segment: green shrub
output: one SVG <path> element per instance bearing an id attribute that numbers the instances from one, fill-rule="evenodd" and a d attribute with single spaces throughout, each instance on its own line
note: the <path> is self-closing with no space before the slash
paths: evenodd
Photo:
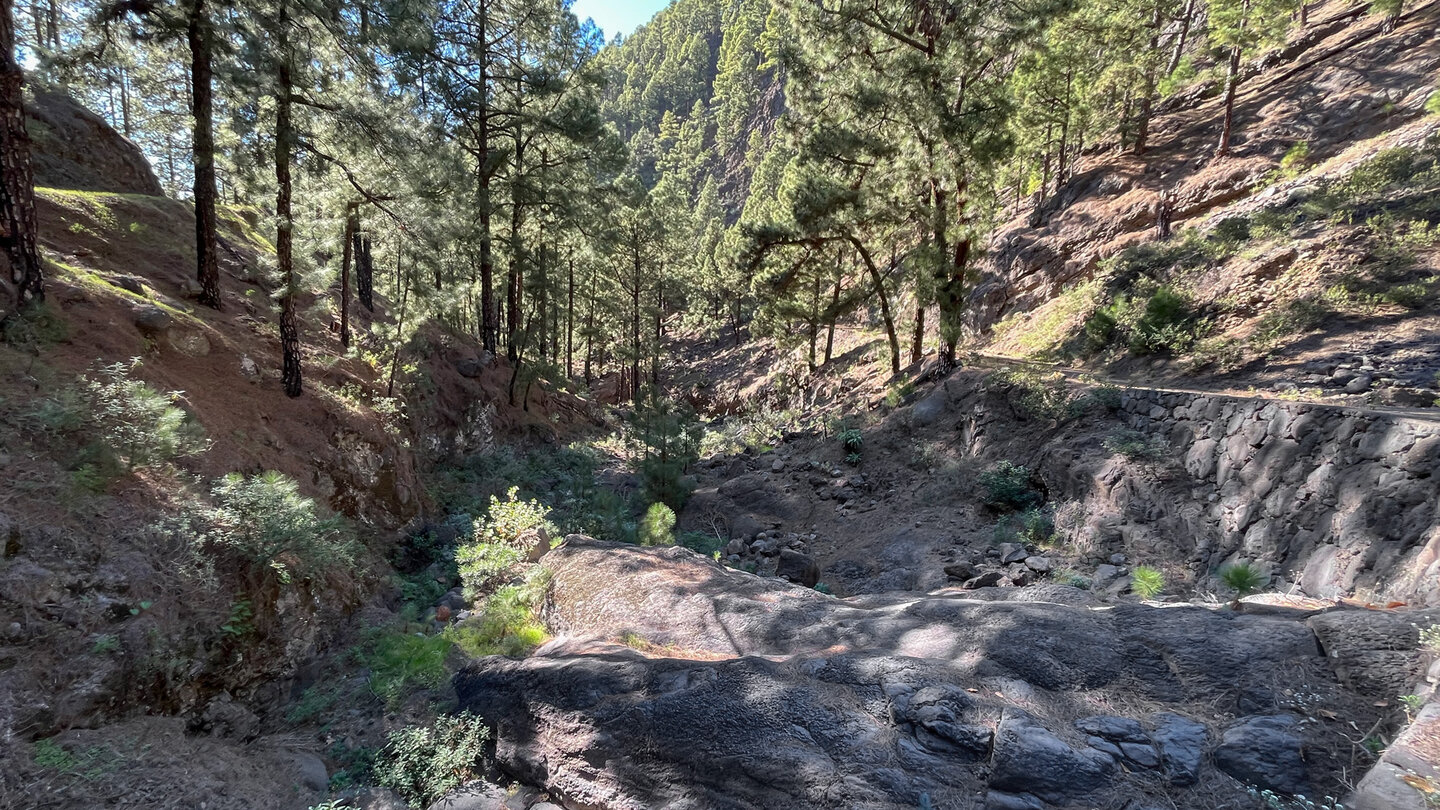
<path id="1" fill-rule="evenodd" d="M 141 364 L 138 358 L 128 364 L 118 363 L 102 368 L 98 378 L 86 379 L 85 388 L 92 422 L 102 443 L 128 471 L 203 452 L 209 445 L 200 426 L 183 410 L 174 405 L 183 396 L 182 392 L 160 393 L 130 374 Z"/>
<path id="2" fill-rule="evenodd" d="M 1091 579 L 1078 572 L 1071 569 L 1057 569 L 1051 573 L 1051 579 L 1056 583 L 1073 587 L 1087 590 L 1091 587 L 1092 583 Z"/>
<path id="3" fill-rule="evenodd" d="M 481 719 L 463 711 L 460 715 L 438 717 L 432 726 L 409 728 L 393 732 L 389 735 L 387 744 L 377 757 L 373 769 L 378 784 L 396 792 L 413 807 L 427 806 L 455 788 L 477 777 L 489 731 Z"/>
<path id="4" fill-rule="evenodd" d="M 915 392 L 915 386 L 913 381 L 905 380 L 897 385 L 893 385 L 888 389 L 884 399 L 884 403 L 887 407 L 894 408 L 898 407 L 910 396 Z"/>
<path id="5" fill-rule="evenodd" d="M 863 460 L 862 455 L 858 452 L 852 452 L 845 455 L 844 462 L 851 466 L 859 466 Z"/>
<path id="6" fill-rule="evenodd" d="M 359 649 L 359 659 L 362 665 L 370 671 L 370 688 L 373 693 L 392 706 L 402 702 L 407 695 L 418 689 L 438 688 L 446 683 L 448 678 L 445 662 L 452 646 L 451 640 L 443 635 L 430 636 L 425 634 L 393 631 L 381 631 L 373 634 Z"/>
<path id="7" fill-rule="evenodd" d="M 1136 430 L 1124 429 L 1110 435 L 1103 442 L 1103 447 L 1110 452 L 1123 455 L 1130 459 L 1153 461 L 1166 457 L 1169 453 L 1169 446 L 1163 437 L 1153 436 Z"/>
<path id="8" fill-rule="evenodd" d="M 68 325 L 58 311 L 49 302 L 39 302 L 23 308 L 0 321 L 0 340 L 11 346 L 36 350 L 49 347 L 65 341 L 69 336 Z"/>
<path id="9" fill-rule="evenodd" d="M 691 492 L 683 474 L 697 460 L 704 429 L 688 405 L 665 397 L 651 394 L 636 411 L 630 423 L 630 438 L 637 451 L 635 467 L 643 482 L 648 499 L 665 503 L 673 509 L 680 509 Z"/>
<path id="10" fill-rule="evenodd" d="M 1241 598 L 1257 592 L 1267 584 L 1269 578 L 1251 563 L 1236 563 L 1223 567 L 1219 573 L 1222 583 L 1236 594 L 1233 605 L 1238 606 Z"/>
<path id="11" fill-rule="evenodd" d="M 721 552 L 728 543 L 728 538 L 710 532 L 692 531 L 679 532 L 676 538 L 677 544 L 706 556 L 711 556 Z"/>
<path id="12" fill-rule="evenodd" d="M 853 428 L 849 428 L 839 432 L 836 437 L 844 450 L 848 453 L 860 453 L 863 448 L 863 434 L 859 429 Z"/>
<path id="13" fill-rule="evenodd" d="M 676 514 L 667 504 L 657 502 L 651 505 L 640 524 L 638 532 L 638 538 L 641 545 L 646 546 L 665 546 L 674 545 L 675 539 L 673 531 L 676 523 Z"/>
<path id="14" fill-rule="evenodd" d="M 1137 566 L 1132 572 L 1131 590 L 1143 599 L 1152 599 L 1163 591 L 1165 586 L 1165 579 L 1163 574 L 1157 569 L 1147 566 Z"/>
<path id="15" fill-rule="evenodd" d="M 1309 145 L 1307 140 L 1301 140 L 1292 145 L 1281 159 L 1279 166 L 1280 177 L 1284 179 L 1291 179 L 1298 176 L 1303 172 L 1309 161 Z"/>
<path id="16" fill-rule="evenodd" d="M 492 495 L 486 516 L 473 523 L 473 541 L 460 546 L 455 553 L 459 575 L 467 597 L 476 599 L 492 590 L 522 562 L 528 550 L 521 542 L 521 536 L 532 530 L 542 530 L 551 536 L 558 531 L 548 520 L 549 509 L 537 500 L 520 500 L 517 488 L 511 487 L 504 502 Z"/>
<path id="17" fill-rule="evenodd" d="M 352 573 L 356 567 L 359 547 L 347 522 L 337 515 L 322 516 L 314 500 L 301 494 L 297 482 L 281 473 L 270 471 L 250 477 L 234 472 L 218 480 L 211 491 L 214 505 L 193 511 L 189 521 L 197 533 L 200 547 L 211 553 L 236 558 L 253 574 L 260 577 L 274 575 L 282 585 L 315 580 L 333 573 Z"/>
<path id="18" fill-rule="evenodd" d="M 308 722 L 329 711 L 342 695 L 340 690 L 334 683 L 317 683 L 307 688 L 296 703 L 285 712 L 285 720 L 290 723 L 297 724 Z"/>
<path id="19" fill-rule="evenodd" d="M 1424 111 L 1431 115 L 1440 115 L 1440 87 L 1438 87 L 1428 98 L 1424 106 Z"/>
<path id="20" fill-rule="evenodd" d="M 522 656 L 546 640 L 547 634 L 538 617 L 550 584 L 550 572 L 535 565 L 520 584 L 502 587 L 484 600 L 477 610 L 478 616 L 447 628 L 444 635 L 469 657 L 482 657 L 491 655 Z"/>
<path id="21" fill-rule="evenodd" d="M 1424 628 L 1417 628 L 1419 632 L 1419 644 L 1420 648 L 1431 652 L 1440 653 L 1440 624 L 1432 624 Z"/>
<path id="22" fill-rule="evenodd" d="M 1017 542 L 1027 545 L 1041 545 L 1050 541 L 1055 533 L 1054 514 L 1049 510 L 1036 507 L 1031 507 L 1020 513 L 1006 516 L 996 527 L 995 534 L 997 542 Z"/>
<path id="23" fill-rule="evenodd" d="M 983 502 L 992 508 L 1004 511 L 1021 511 L 1037 507 L 1043 502 L 1043 495 L 1032 485 L 1032 476 L 1029 470 L 1008 460 L 1003 460 L 992 468 L 982 473 L 979 478 L 979 483 L 985 492 Z"/>

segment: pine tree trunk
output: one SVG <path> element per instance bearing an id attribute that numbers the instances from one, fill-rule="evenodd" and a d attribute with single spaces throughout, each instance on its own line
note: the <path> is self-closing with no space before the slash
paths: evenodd
<path id="1" fill-rule="evenodd" d="M 632 359 L 630 376 L 632 388 L 631 394 L 634 404 L 639 405 L 639 378 L 641 347 L 641 331 L 640 324 L 641 320 L 640 301 L 642 282 L 641 253 L 637 235 L 633 255 L 633 267 L 634 271 L 632 291 Z"/>
<path id="2" fill-rule="evenodd" d="M 575 280 L 575 266 L 572 247 L 571 255 L 568 261 L 567 307 L 565 316 L 566 330 L 565 366 L 567 379 L 573 377 L 573 351 L 575 296 L 576 285 Z"/>
<path id="3" fill-rule="evenodd" d="M 827 335 L 824 352 L 824 359 L 822 365 L 826 365 L 831 361 L 837 320 L 839 316 L 839 304 L 842 292 L 843 276 L 843 251 L 837 251 L 836 278 L 828 314 L 828 324 Z"/>
<path id="4" fill-rule="evenodd" d="M 918 363 L 923 355 L 923 348 L 926 308 L 923 301 L 917 297 L 914 328 L 910 356 L 910 363 Z"/>
<path id="5" fill-rule="evenodd" d="M 1171 57 L 1164 74 L 1167 77 L 1177 69 L 1183 57 L 1184 51 L 1197 9 L 1197 0 L 1188 0 L 1181 18 L 1181 27 L 1176 36 L 1175 42 Z"/>
<path id="6" fill-rule="evenodd" d="M 188 40 L 191 59 L 191 109 L 193 121 L 192 155 L 193 159 L 193 194 L 195 210 L 197 266 L 197 279 L 201 287 L 199 302 L 218 311 L 222 309 L 218 262 L 218 231 L 216 209 L 216 179 L 214 154 L 212 72 L 212 48 L 210 26 L 203 0 L 192 0 L 188 21 Z"/>
<path id="7" fill-rule="evenodd" d="M 349 295 L 352 260 L 358 227 L 357 205 L 351 202 L 347 207 L 342 245 L 342 269 L 340 283 L 340 292 L 341 338 L 342 346 L 348 348 L 350 344 L 349 311 Z"/>
<path id="8" fill-rule="evenodd" d="M 360 302 L 372 314 L 374 310 L 373 295 L 373 257 L 371 237 L 367 234 L 362 236 L 357 230 L 355 260 L 357 297 Z"/>
<path id="9" fill-rule="evenodd" d="M 1153 109 L 1153 99 L 1157 83 L 1155 59 L 1160 46 L 1163 22 L 1162 6 L 1160 2 L 1156 2 L 1150 23 L 1152 34 L 1148 44 L 1145 73 L 1133 152 L 1137 155 L 1143 154 L 1147 147 L 1150 123 Z"/>
<path id="10" fill-rule="evenodd" d="M 524 163 L 524 151 L 520 128 L 517 120 L 514 132 L 514 180 L 512 184 L 511 239 L 511 253 L 507 289 L 506 312 L 507 344 L 507 356 L 512 363 L 518 362 L 518 342 L 521 325 L 520 316 L 522 297 L 523 269 L 521 265 L 523 250 L 521 231 L 523 224 L 523 210 L 520 179 L 523 175 Z"/>
<path id="11" fill-rule="evenodd" d="M 291 173 L 291 148 L 293 136 L 291 89 L 292 82 L 288 35 L 288 10 L 285 0 L 280 1 L 277 31 L 280 59 L 277 75 L 275 150 L 275 175 L 277 183 L 276 213 L 278 222 L 276 248 L 277 262 L 284 286 L 280 324 L 280 334 L 282 346 L 282 379 L 285 393 L 292 398 L 302 394 L 301 354 L 296 307 L 297 285 L 293 262 L 293 221 L 291 207 L 292 186 Z"/>
<path id="12" fill-rule="evenodd" d="M 0 229 L 0 239 L 9 260 L 11 281 L 15 286 L 14 302 L 16 311 L 28 304 L 43 300 L 43 266 L 39 256 L 29 135 L 26 131 L 23 108 L 24 71 L 14 58 L 15 34 L 13 18 L 13 0 L 0 0 Z"/>
<path id="13" fill-rule="evenodd" d="M 901 367 L 900 361 L 901 351 L 894 321 L 882 278 L 869 252 L 857 238 L 847 237 L 861 256 L 872 279 L 875 292 L 881 304 L 882 316 L 890 348 L 891 372 L 898 375 Z"/>
<path id="14" fill-rule="evenodd" d="M 596 308 L 598 273 L 592 269 L 588 300 L 585 331 L 585 338 L 586 344 L 583 362 L 584 368 L 584 377 L 587 388 L 593 383 L 592 365 L 593 361 L 594 327 Z"/>
<path id="15" fill-rule="evenodd" d="M 1238 46 L 1233 46 L 1230 52 L 1225 88 L 1223 122 L 1215 157 L 1223 157 L 1230 154 L 1230 143 L 1232 135 L 1234 116 L 1234 106 L 1238 87 L 1241 50 Z"/>

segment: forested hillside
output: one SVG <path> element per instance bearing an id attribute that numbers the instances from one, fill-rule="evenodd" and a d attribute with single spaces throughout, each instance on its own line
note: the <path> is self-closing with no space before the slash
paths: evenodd
<path id="1" fill-rule="evenodd" d="M 571 0 L 0 0 L 0 808 L 647 810 L 651 808 L 1426 810 L 1440 787 L 1440 161 L 1440 1 L 1397 0 L 676 0 L 630 36 L 607 41 Z"/>

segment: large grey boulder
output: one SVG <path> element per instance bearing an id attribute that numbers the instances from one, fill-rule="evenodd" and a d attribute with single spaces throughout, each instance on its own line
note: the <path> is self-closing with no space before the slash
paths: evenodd
<path id="1" fill-rule="evenodd" d="M 1253 716 L 1245 718 L 1225 731 L 1212 757 L 1218 768 L 1245 783 L 1261 788 L 1289 794 L 1305 793 L 1307 786 L 1306 766 L 1302 752 L 1302 740 L 1299 733 L 1299 718 L 1289 714 Z"/>
<path id="2" fill-rule="evenodd" d="M 1156 725 L 1154 739 L 1158 746 L 1165 776 L 1172 785 L 1182 786 L 1198 783 L 1205 750 L 1207 735 L 1205 726 L 1186 717 L 1171 713 L 1159 713 L 1154 718 Z"/>
<path id="3" fill-rule="evenodd" d="M 1112 758 L 1092 748 L 1076 748 L 1069 745 L 1022 710 L 1006 709 L 996 734 L 989 785 L 994 789 L 1011 792 L 1029 792 L 1055 804 L 1062 804 L 1082 797 L 1106 785 L 1115 765 Z"/>

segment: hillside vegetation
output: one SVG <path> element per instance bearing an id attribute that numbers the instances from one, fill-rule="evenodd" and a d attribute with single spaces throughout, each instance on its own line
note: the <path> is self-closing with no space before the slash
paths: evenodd
<path id="1" fill-rule="evenodd" d="M 566 0 L 242 0 L 233 4 L 6 0 L 0 17 L 0 808 L 424 809 L 844 808 L 990 810 L 1426 810 L 1440 793 L 1440 314 L 1440 3 L 1261 0 L 676 0 L 631 36 L 609 41 Z"/>

